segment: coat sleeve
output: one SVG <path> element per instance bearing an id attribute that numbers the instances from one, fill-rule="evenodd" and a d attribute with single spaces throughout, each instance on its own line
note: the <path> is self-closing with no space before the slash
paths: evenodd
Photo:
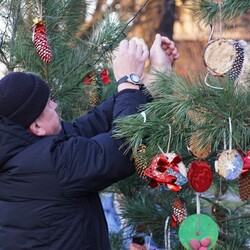
<path id="1" fill-rule="evenodd" d="M 78 118 L 72 123 L 67 122 L 63 122 L 62 124 L 64 131 L 65 134 L 75 134 L 89 138 L 101 133 L 107 132 L 111 129 L 113 116 L 113 111 L 115 99 L 115 96 L 113 95 L 105 101 L 99 105 L 93 108 L 86 114 Z"/>
<path id="2" fill-rule="evenodd" d="M 123 140 L 112 137 L 112 129 L 106 133 L 102 133 L 91 138 L 87 138 L 80 136 L 68 136 L 64 138 L 60 138 L 56 139 L 51 149 L 51 153 L 54 167 L 60 183 L 63 188 L 65 195 L 71 197 L 81 196 L 92 192 L 96 192 L 102 190 L 110 185 L 131 175 L 134 173 L 134 167 L 130 159 L 130 154 L 124 154 L 120 147 Z M 136 113 L 140 104 L 144 104 L 146 101 L 146 97 L 137 90 L 133 90 L 129 91 L 125 91 L 117 95 L 114 106 L 113 117 L 115 118 Z"/>

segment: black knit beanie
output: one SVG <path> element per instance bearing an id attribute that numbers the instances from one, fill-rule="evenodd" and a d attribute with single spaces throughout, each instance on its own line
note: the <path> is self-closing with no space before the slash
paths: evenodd
<path id="1" fill-rule="evenodd" d="M 25 128 L 29 127 L 40 115 L 43 111 L 48 101 L 49 97 L 49 87 L 41 78 L 34 74 L 30 73 L 16 72 L 12 72 L 7 75 L 0 80 L 0 116 L 4 116 L 5 118 L 21 125 Z"/>

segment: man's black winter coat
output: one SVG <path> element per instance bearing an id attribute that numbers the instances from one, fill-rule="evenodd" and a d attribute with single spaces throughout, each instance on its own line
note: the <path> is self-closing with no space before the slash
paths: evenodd
<path id="1" fill-rule="evenodd" d="M 124 141 L 112 138 L 112 121 L 118 117 L 136 113 L 140 104 L 144 104 L 146 100 L 145 96 L 138 90 L 125 90 L 110 98 L 87 114 L 79 118 L 73 123 L 62 122 L 63 130 L 59 136 L 38 137 L 31 134 L 22 127 L 7 120 L 3 117 L 0 118 L 0 250 L 110 250 L 107 225 L 98 192 L 112 184 L 133 174 L 134 168 L 130 160 L 130 155 L 125 155 L 119 148 Z"/>

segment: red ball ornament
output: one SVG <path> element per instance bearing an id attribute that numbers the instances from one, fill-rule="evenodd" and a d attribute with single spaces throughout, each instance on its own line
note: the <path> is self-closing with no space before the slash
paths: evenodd
<path id="1" fill-rule="evenodd" d="M 207 191 L 210 187 L 212 183 L 213 179 L 213 174 L 209 164 L 204 160 L 197 161 L 199 160 L 192 162 L 189 168 L 187 175 L 189 185 L 197 192 L 203 192 Z"/>

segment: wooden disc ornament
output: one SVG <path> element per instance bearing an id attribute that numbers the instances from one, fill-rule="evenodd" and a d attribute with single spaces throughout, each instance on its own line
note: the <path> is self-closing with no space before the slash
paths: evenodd
<path id="1" fill-rule="evenodd" d="M 242 171 L 243 165 L 243 161 L 242 157 L 238 151 L 236 150 L 224 150 L 219 156 L 217 161 L 215 161 L 215 170 L 219 175 L 223 177 L 227 180 L 233 180 L 237 178 L 238 178 Z"/>
<path id="2" fill-rule="evenodd" d="M 226 74 L 232 67 L 236 57 L 236 49 L 234 45 L 229 41 L 224 39 L 219 39 L 217 40 L 213 40 L 209 42 L 204 51 L 203 57 L 204 63 L 207 68 L 212 75 L 218 76 L 222 76 Z"/>
<path id="3" fill-rule="evenodd" d="M 190 164 L 189 169 L 187 174 L 188 180 L 189 185 L 197 192 L 203 192 L 207 191 L 210 187 L 212 183 L 213 179 L 213 174 L 211 169 L 208 163 L 204 160 L 195 160 Z"/>
<path id="4" fill-rule="evenodd" d="M 194 214 L 189 216 L 181 223 L 178 234 L 181 243 L 185 249 L 190 250 L 199 250 L 212 249 L 216 243 L 218 238 L 218 226 L 212 218 L 206 215 L 202 214 Z"/>

